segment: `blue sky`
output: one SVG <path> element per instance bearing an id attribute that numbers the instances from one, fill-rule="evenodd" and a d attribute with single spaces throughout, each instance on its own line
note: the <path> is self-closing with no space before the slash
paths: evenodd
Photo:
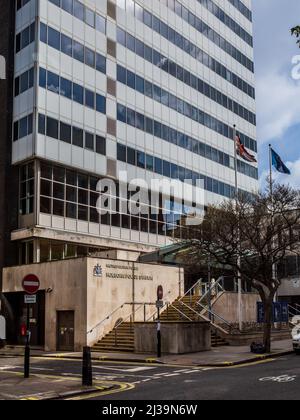
<path id="1" fill-rule="evenodd" d="M 268 144 L 271 143 L 274 148 L 287 163 L 292 172 L 292 177 L 274 175 L 278 180 L 289 183 L 295 187 L 300 187 L 300 80 L 293 80 L 292 71 L 295 66 L 292 62 L 293 57 L 297 56 L 300 63 L 300 50 L 296 44 L 296 39 L 290 36 L 290 28 L 300 23 L 300 0 L 252 0 L 254 16 L 255 60 L 256 72 L 257 108 L 258 125 L 257 130 L 259 147 L 260 169 L 261 184 L 268 174 Z"/>

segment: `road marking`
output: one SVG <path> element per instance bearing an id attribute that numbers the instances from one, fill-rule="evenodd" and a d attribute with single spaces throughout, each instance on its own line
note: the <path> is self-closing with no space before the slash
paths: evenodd
<path id="1" fill-rule="evenodd" d="M 172 374 L 166 374 L 165 377 L 169 377 L 180 376 L 180 374 L 178 373 L 174 373 Z"/>
<path id="2" fill-rule="evenodd" d="M 163 376 L 168 374 L 170 372 L 163 372 L 165 373 L 159 373 L 153 375 L 155 376 Z"/>
<path id="3" fill-rule="evenodd" d="M 194 373 L 198 373 L 201 371 L 199 370 L 192 370 L 184 372 L 186 374 Z"/>
<path id="4" fill-rule="evenodd" d="M 297 377 L 297 375 L 290 376 L 288 375 L 280 375 L 282 376 L 274 377 L 267 377 L 259 379 L 260 382 L 270 382 L 285 383 L 289 383 L 295 381 Z"/>
<path id="5" fill-rule="evenodd" d="M 92 368 L 98 369 L 102 369 L 107 370 L 118 371 L 123 373 L 127 372 L 128 373 L 132 373 L 144 371 L 155 369 L 157 368 L 153 367 L 138 367 L 126 369 L 120 368 L 107 367 L 99 366 L 95 366 Z"/>

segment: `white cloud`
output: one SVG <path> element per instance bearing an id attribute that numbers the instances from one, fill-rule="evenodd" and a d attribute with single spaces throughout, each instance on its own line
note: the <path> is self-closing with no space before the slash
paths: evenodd
<path id="1" fill-rule="evenodd" d="M 282 137 L 287 129 L 292 126 L 300 123 L 300 83 L 293 80 L 290 74 L 268 73 L 258 78 L 257 83 L 257 94 L 258 132 L 258 137 L 261 144 L 269 141 L 275 138 Z"/>

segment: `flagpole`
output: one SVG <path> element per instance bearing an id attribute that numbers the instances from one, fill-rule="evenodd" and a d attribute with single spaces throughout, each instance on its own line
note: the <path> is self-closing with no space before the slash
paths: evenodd
<path id="1" fill-rule="evenodd" d="M 272 146 L 273 145 L 269 144 L 269 174 L 270 190 L 271 198 L 273 202 L 273 181 L 272 164 Z"/>
<path id="2" fill-rule="evenodd" d="M 239 330 L 241 331 L 243 330 L 242 311 L 242 289 L 241 274 L 239 268 L 241 264 L 241 259 L 239 255 L 238 256 L 238 262 L 237 260 L 238 268 L 237 272 L 238 278 L 238 314 Z M 235 163 L 235 183 L 236 205 L 236 209 L 237 211 L 238 197 L 238 166 L 237 145 L 237 134 L 236 125 L 234 125 L 233 128 L 234 151 Z M 240 247 L 240 227 L 238 223 L 238 247 Z"/>
<path id="3" fill-rule="evenodd" d="M 273 208 L 273 171 L 272 166 L 273 168 L 272 150 L 272 146 L 273 145 L 269 144 L 269 167 L 270 173 L 269 177 L 270 185 L 270 193 L 272 205 L 272 212 L 274 211 Z M 273 280 L 276 280 L 277 276 L 277 272 L 276 265 L 275 263 L 272 263 L 272 274 Z M 274 302 L 276 303 L 278 300 L 278 294 L 276 293 L 274 297 Z M 277 328 L 277 324 L 275 322 L 275 328 Z M 273 218 L 272 216 L 271 221 L 273 224 Z M 274 245 L 274 241 L 273 239 L 272 248 Z"/>

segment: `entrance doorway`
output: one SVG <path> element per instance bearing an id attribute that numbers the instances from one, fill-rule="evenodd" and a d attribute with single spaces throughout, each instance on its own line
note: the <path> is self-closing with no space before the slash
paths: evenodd
<path id="1" fill-rule="evenodd" d="M 57 351 L 74 351 L 74 321 L 75 317 L 74 315 L 74 311 L 57 311 Z"/>

